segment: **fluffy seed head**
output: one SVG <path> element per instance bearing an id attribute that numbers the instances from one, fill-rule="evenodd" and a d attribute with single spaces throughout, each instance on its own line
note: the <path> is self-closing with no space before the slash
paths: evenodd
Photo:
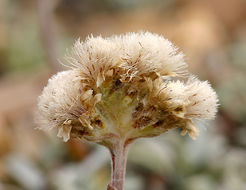
<path id="1" fill-rule="evenodd" d="M 191 121 L 194 119 L 213 119 L 217 110 L 217 98 L 216 94 L 211 87 L 208 82 L 202 82 L 192 76 L 185 82 L 178 80 L 172 80 L 172 77 L 184 78 L 188 74 L 183 54 L 179 52 L 168 40 L 155 34 L 147 33 L 127 33 L 129 34 L 107 38 L 97 37 L 90 37 L 84 42 L 77 41 L 74 46 L 71 53 L 65 57 L 69 64 L 70 70 L 61 72 L 52 77 L 44 89 L 42 94 L 39 98 L 39 122 L 45 128 L 50 128 L 54 127 L 58 128 L 58 136 L 62 137 L 66 141 L 71 137 L 97 142 L 109 146 L 113 138 L 123 138 L 130 141 L 140 137 L 146 137 L 155 136 L 173 128 L 181 128 L 183 135 L 187 133 L 194 139 L 198 134 L 198 130 Z M 165 80 L 161 77 L 169 77 L 171 80 Z"/>

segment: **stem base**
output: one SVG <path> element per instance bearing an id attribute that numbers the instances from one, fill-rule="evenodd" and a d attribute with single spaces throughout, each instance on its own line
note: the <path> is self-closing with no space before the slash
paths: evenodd
<path id="1" fill-rule="evenodd" d="M 117 141 L 110 149 L 111 156 L 112 160 L 112 172 L 111 181 L 108 185 L 107 190 L 123 190 L 123 188 L 125 177 L 126 165 L 128 150 L 128 145 L 130 144 L 126 144 L 125 141 Z"/>

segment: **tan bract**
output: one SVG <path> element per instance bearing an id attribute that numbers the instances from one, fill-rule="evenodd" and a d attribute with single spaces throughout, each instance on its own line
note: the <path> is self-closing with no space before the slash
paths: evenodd
<path id="1" fill-rule="evenodd" d="M 194 139 L 198 134 L 198 130 L 194 125 L 192 119 L 213 119 L 217 110 L 217 98 L 216 94 L 207 81 L 202 82 L 194 77 L 188 77 L 187 82 L 179 81 L 188 76 L 187 66 L 184 60 L 184 56 L 166 39 L 155 34 L 147 33 L 127 33 L 129 34 L 107 38 L 97 37 L 90 37 L 85 42 L 77 41 L 74 46 L 71 53 L 65 57 L 69 64 L 70 70 L 61 72 L 51 78 L 48 83 L 39 99 L 39 123 L 45 128 L 58 127 L 58 136 L 62 137 L 66 141 L 71 137 L 89 140 L 110 146 L 111 140 L 115 138 L 122 138 L 128 141 L 141 137 L 147 137 L 156 136 L 172 128 L 181 128 L 183 136 L 187 132 Z M 169 76 L 169 80 L 161 78 Z M 173 76 L 179 80 L 172 80 Z"/>

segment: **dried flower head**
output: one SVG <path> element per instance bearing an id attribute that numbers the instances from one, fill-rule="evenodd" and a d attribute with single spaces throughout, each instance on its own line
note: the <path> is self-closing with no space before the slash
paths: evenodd
<path id="1" fill-rule="evenodd" d="M 184 55 L 166 39 L 160 36 L 154 34 L 148 33 L 129 33 L 125 35 L 115 36 L 109 38 L 95 37 L 89 37 L 84 43 L 79 40 L 75 43 L 71 53 L 65 57 L 71 69 L 67 71 L 60 72 L 51 78 L 48 83 L 39 99 L 38 103 L 40 116 L 39 120 L 44 128 L 58 128 L 58 136 L 67 141 L 70 137 L 88 140 L 110 146 L 114 138 L 120 138 L 126 141 L 130 141 L 140 137 L 148 137 L 160 135 L 162 133 L 173 128 L 178 128 L 182 129 L 181 135 L 188 133 L 190 137 L 194 139 L 198 134 L 198 130 L 193 123 L 193 119 L 213 119 L 217 110 L 217 98 L 216 94 L 207 81 L 203 82 L 194 77 L 190 77 L 184 82 L 179 80 L 188 77 L 187 65 L 184 60 Z M 173 77 L 180 79 L 178 80 L 172 80 Z"/>
<path id="2" fill-rule="evenodd" d="M 207 81 L 203 82 L 194 77 L 189 75 L 183 54 L 166 39 L 160 36 L 146 32 L 147 33 L 129 33 L 125 35 L 107 38 L 97 37 L 89 37 L 84 43 L 79 40 L 75 43 L 71 53 L 65 57 L 71 70 L 58 73 L 50 79 L 42 94 L 39 98 L 39 122 L 43 128 L 58 128 L 58 135 L 66 141 L 71 137 L 96 142 L 109 148 L 112 158 L 112 181 L 108 186 L 108 190 L 122 190 L 123 186 L 128 145 L 134 140 L 141 137 L 150 137 L 159 135 L 173 128 L 181 128 L 181 135 L 187 134 L 194 139 L 198 136 L 199 131 L 193 123 L 193 119 L 214 119 L 217 109 L 217 98 L 216 94 Z"/>

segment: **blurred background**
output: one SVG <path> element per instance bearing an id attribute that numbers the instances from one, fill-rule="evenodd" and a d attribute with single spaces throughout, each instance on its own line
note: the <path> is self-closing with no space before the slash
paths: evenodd
<path id="1" fill-rule="evenodd" d="M 246 190 L 246 49 L 246 0 L 241 0 L 82 0 L 0 0 L 0 190 L 104 190 L 110 178 L 110 156 L 106 149 L 97 145 L 71 140 L 67 144 L 53 134 L 48 134 L 35 129 L 36 125 L 33 120 L 37 102 L 37 98 L 50 76 L 58 71 L 65 69 L 59 62 L 68 49 L 80 37 L 83 41 L 89 34 L 106 36 L 142 30 L 157 33 L 164 36 L 170 40 L 186 54 L 186 59 L 189 65 L 189 70 L 204 80 L 209 80 L 218 94 L 220 103 L 219 112 L 215 121 L 199 124 L 200 134 L 197 140 L 193 141 L 187 137 L 181 137 L 178 132 L 174 130 L 155 138 L 138 140 L 130 149 L 127 170 L 125 190 Z"/>

